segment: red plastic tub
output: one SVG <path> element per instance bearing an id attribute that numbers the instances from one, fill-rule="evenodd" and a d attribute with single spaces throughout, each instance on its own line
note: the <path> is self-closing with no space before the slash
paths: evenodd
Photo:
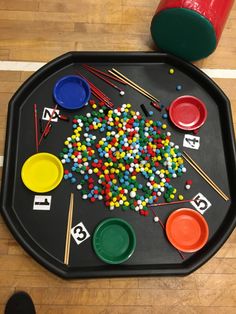
<path id="1" fill-rule="evenodd" d="M 233 4 L 234 0 L 161 0 L 151 23 L 151 34 L 157 46 L 161 49 L 191 61 L 197 60 L 206 57 L 214 51 L 218 43 Z"/>

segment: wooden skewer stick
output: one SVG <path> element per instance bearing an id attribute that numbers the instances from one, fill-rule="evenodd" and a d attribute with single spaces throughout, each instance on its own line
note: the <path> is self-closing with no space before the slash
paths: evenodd
<path id="1" fill-rule="evenodd" d="M 186 161 L 197 171 L 199 175 L 201 175 L 210 186 L 226 201 L 230 200 L 229 199 L 228 196 L 224 194 L 224 193 L 210 178 L 196 162 L 185 152 L 182 153 L 184 153 L 183 156 Z"/>
<path id="2" fill-rule="evenodd" d="M 64 264 L 68 265 L 69 263 L 70 248 L 71 232 L 73 214 L 74 200 L 74 194 L 72 193 L 71 192 L 70 201 L 68 214 L 67 229 L 66 238 L 65 249 L 64 260 Z"/>
<path id="3" fill-rule="evenodd" d="M 147 94 L 158 102 L 160 102 L 160 100 L 155 97 L 144 89 L 137 84 L 135 83 L 127 77 L 118 71 L 116 69 L 112 68 L 112 71 L 119 75 L 121 77 L 136 87 Z"/>
<path id="4" fill-rule="evenodd" d="M 136 90 L 140 93 L 142 94 L 151 100 L 156 102 L 156 98 L 154 98 L 150 96 L 145 92 L 142 91 L 138 88 L 130 83 L 124 79 L 123 79 L 125 83 Z M 116 77 L 119 78 L 119 76 L 115 73 L 110 70 L 107 71 Z"/>

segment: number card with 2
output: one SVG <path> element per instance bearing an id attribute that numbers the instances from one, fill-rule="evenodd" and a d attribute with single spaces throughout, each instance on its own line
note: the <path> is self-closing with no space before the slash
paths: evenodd
<path id="1" fill-rule="evenodd" d="M 58 118 L 60 113 L 60 110 L 55 110 L 55 112 L 53 108 L 49 108 L 45 107 L 42 115 L 42 120 L 46 120 L 48 121 L 50 119 L 53 112 L 54 111 L 53 117 L 52 117 L 51 121 L 54 122 L 58 122 Z"/>
<path id="2" fill-rule="evenodd" d="M 198 211 L 202 214 L 203 214 L 210 208 L 212 204 L 209 201 L 203 194 L 199 193 L 192 199 L 194 200 L 190 203 L 195 207 L 195 209 Z"/>
<path id="3" fill-rule="evenodd" d="M 90 235 L 86 228 L 82 222 L 81 222 L 75 226 L 71 229 L 71 234 L 77 244 L 78 245 L 79 245 L 83 242 L 90 237 Z"/>

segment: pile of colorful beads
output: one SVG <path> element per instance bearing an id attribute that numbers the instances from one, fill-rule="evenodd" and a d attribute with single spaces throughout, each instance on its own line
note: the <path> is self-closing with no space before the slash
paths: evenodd
<path id="1" fill-rule="evenodd" d="M 88 199 L 92 202 L 102 200 L 111 210 L 120 207 L 124 210 L 130 209 L 137 211 L 142 215 L 148 215 L 148 204 L 156 203 L 162 194 L 168 203 L 175 198 L 176 190 L 171 184 L 171 180 L 181 176 L 186 170 L 178 146 L 171 142 L 171 133 L 163 131 L 168 127 L 161 122 L 143 118 L 139 112 L 133 111 L 130 104 L 124 104 L 115 110 L 109 110 L 105 107 L 99 107 L 93 103 L 92 105 L 93 111 L 85 115 L 75 116 L 73 120 L 74 134 L 66 139 L 64 148 L 60 155 L 61 161 L 64 166 L 64 178 L 72 183 L 77 183 L 77 189 L 81 191 L 83 199 Z"/>

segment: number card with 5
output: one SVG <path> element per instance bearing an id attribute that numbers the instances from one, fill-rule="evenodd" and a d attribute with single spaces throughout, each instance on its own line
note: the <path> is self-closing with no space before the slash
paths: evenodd
<path id="1" fill-rule="evenodd" d="M 190 203 L 195 207 L 195 209 L 198 211 L 202 214 L 203 214 L 210 208 L 212 204 L 209 201 L 203 194 L 199 193 L 192 199 L 194 200 Z"/>

